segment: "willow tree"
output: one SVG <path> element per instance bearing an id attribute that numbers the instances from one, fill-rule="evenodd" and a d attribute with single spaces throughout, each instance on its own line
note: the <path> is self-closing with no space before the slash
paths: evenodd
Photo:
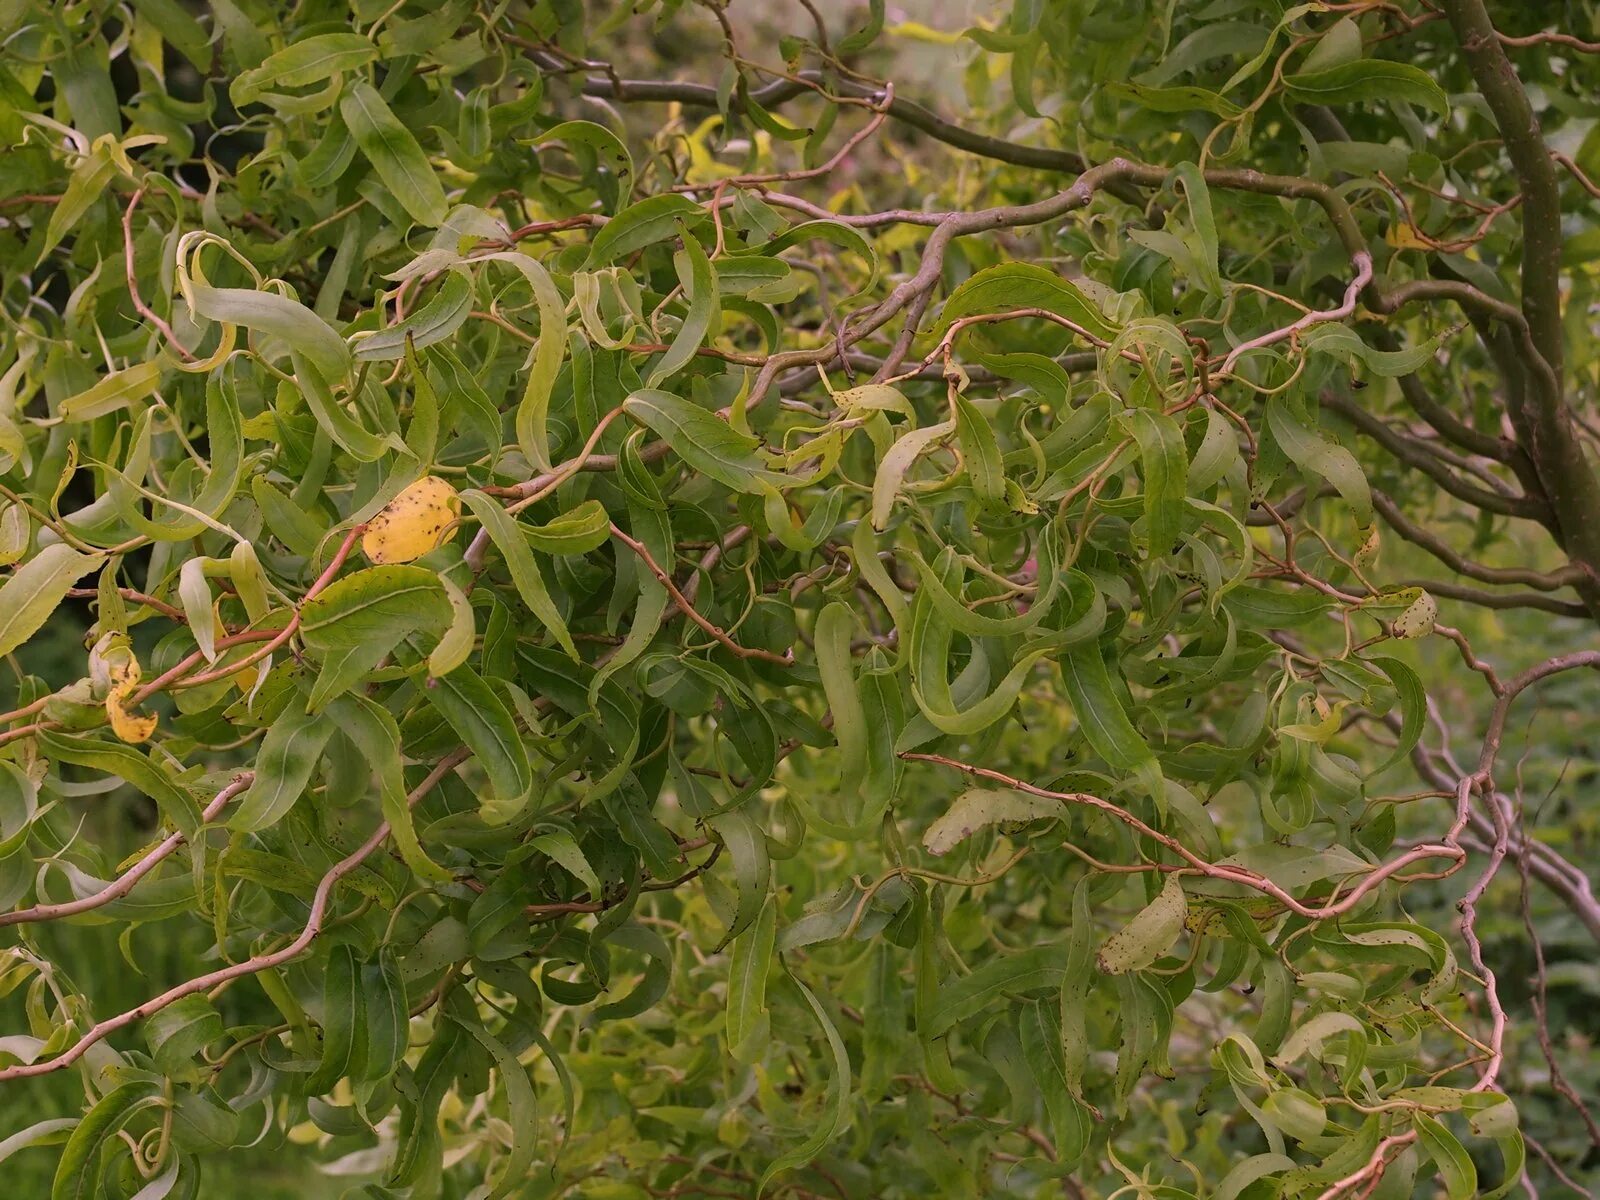
<path id="1" fill-rule="evenodd" d="M 0 6 L 0 498 L 0 649 L 8 658 L 0 748 L 0 1096 L 17 1165 L 45 1162 L 53 1199 L 196 1197 L 239 1154 L 322 1166 L 354 1197 L 1053 1196 L 1401 1198 L 1438 1185 L 1453 1200 L 1581 1174 L 1585 1086 L 1547 1023 L 1542 945 L 1485 954 L 1484 909 L 1528 905 L 1600 938 L 1600 904 L 1556 837 L 1524 816 L 1520 771 L 1501 749 L 1547 679 L 1599 664 L 1600 486 L 1594 473 L 1597 19 L 1583 2 L 1552 9 L 1470 0 L 1327 3 L 1024 0 L 967 30 L 886 21 L 884 6 L 700 4 L 335 0 L 17 0 Z M 1521 609 L 1538 638 L 1496 638 Z"/>

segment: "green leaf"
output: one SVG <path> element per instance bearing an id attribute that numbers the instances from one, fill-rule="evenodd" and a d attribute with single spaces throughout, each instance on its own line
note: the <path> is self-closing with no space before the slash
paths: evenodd
<path id="1" fill-rule="evenodd" d="M 628 415 L 658 435 L 694 469 L 736 491 L 760 495 L 763 485 L 780 488 L 792 482 L 786 475 L 767 469 L 759 452 L 760 442 L 755 438 L 735 431 L 728 423 L 693 402 L 664 391 L 645 389 L 631 393 L 622 406 Z"/>
<path id="2" fill-rule="evenodd" d="M 963 462 L 980 504 L 997 505 L 1005 496 L 1005 473 L 997 440 L 989 424 L 965 397 L 956 394 L 954 401 L 956 412 L 956 436 L 962 450 Z"/>
<path id="3" fill-rule="evenodd" d="M 67 1141 L 57 1166 L 50 1193 L 50 1200 L 91 1200 L 99 1194 L 102 1167 L 101 1151 L 134 1116 L 161 1103 L 161 1097 L 146 1082 L 127 1082 L 113 1089 L 98 1100 L 77 1124 Z"/>
<path id="4" fill-rule="evenodd" d="M 826 241 L 839 246 L 849 254 L 866 263 L 868 269 L 852 295 L 865 291 L 876 280 L 878 271 L 878 256 L 873 244 L 853 227 L 834 220 L 813 220 L 798 223 L 789 227 L 770 240 L 758 246 L 752 246 L 747 254 L 767 257 L 779 255 L 783 250 L 817 240 Z"/>
<path id="5" fill-rule="evenodd" d="M 1099 643 L 1089 643 L 1069 649 L 1061 658 L 1062 679 L 1083 733 L 1095 751 L 1112 766 L 1123 771 L 1137 770 L 1153 763 L 1153 754 L 1148 744 L 1129 719 L 1108 670 Z"/>
<path id="6" fill-rule="evenodd" d="M 1347 1013 L 1331 1011 L 1317 1014 L 1300 1025 L 1284 1040 L 1273 1060 L 1281 1065 L 1292 1063 L 1308 1053 L 1316 1053 L 1329 1038 L 1344 1032 L 1352 1032 L 1365 1037 L 1365 1028 L 1359 1020 Z"/>
<path id="7" fill-rule="evenodd" d="M 1108 341 L 1116 336 L 1117 330 L 1073 283 L 1042 267 L 1014 262 L 986 268 L 973 275 L 952 292 L 941 311 L 936 331 L 942 334 L 958 319 L 976 314 L 1012 311 L 1025 308 L 1041 308 L 1067 319 L 1097 337 Z"/>
<path id="8" fill-rule="evenodd" d="M 1091 1114 L 1086 1105 L 1076 1096 L 1067 1069 L 1057 1007 L 1041 999 L 1022 1009 L 1020 1028 L 1021 1043 L 1031 1078 L 1043 1101 L 1053 1137 L 1057 1162 L 1066 1166 L 1079 1161 L 1087 1149 L 1091 1132 Z"/>
<path id="9" fill-rule="evenodd" d="M 407 634 L 424 629 L 441 629 L 449 623 L 451 610 L 437 575 L 423 568 L 409 565 L 386 565 L 361 570 L 340 579 L 302 607 L 300 633 L 308 649 L 323 661 L 322 670 L 312 688 L 307 710 L 318 712 L 331 700 L 353 686 L 390 654 Z"/>
<path id="10" fill-rule="evenodd" d="M 46 733 L 40 735 L 40 742 L 48 757 L 105 773 L 132 786 L 155 802 L 166 821 L 191 838 L 200 826 L 200 809 L 193 795 L 175 782 L 157 760 L 128 745 L 98 740 L 87 736 Z"/>
<path id="11" fill-rule="evenodd" d="M 1204 111 L 1225 119 L 1236 119 L 1243 113 L 1239 106 L 1215 92 L 1197 86 L 1176 86 L 1158 87 L 1129 82 L 1113 81 L 1106 84 L 1103 90 L 1111 96 L 1137 105 L 1152 112 L 1169 113 Z"/>
<path id="12" fill-rule="evenodd" d="M 48 1146 L 66 1141 L 70 1131 L 79 1124 L 79 1118 L 75 1117 L 45 1119 L 18 1131 L 0 1141 L 0 1162 L 4 1162 L 17 1152 L 35 1146 Z"/>
<path id="13" fill-rule="evenodd" d="M 79 579 L 102 563 L 98 556 L 81 553 L 64 544 L 57 543 L 45 547 L 15 570 L 0 588 L 0 655 L 7 655 L 25 643 L 43 626 Z"/>
<path id="14" fill-rule="evenodd" d="M 177 49 L 201 72 L 208 70 L 211 64 L 210 38 L 206 30 L 178 0 L 133 0 L 133 8 L 139 17 L 159 29 L 164 40 Z"/>
<path id="15" fill-rule="evenodd" d="M 1100 970 L 1113 975 L 1140 970 L 1152 964 L 1171 949 L 1183 930 L 1187 904 L 1180 878 L 1175 874 L 1168 874 L 1156 898 L 1101 944 L 1096 960 Z"/>
<path id="16" fill-rule="evenodd" d="M 421 847 L 404 782 L 401 736 L 397 723 L 388 710 L 360 693 L 342 695 L 330 703 L 327 714 L 355 745 L 379 780 L 382 812 L 401 857 L 414 874 L 425 880 L 441 884 L 452 878 L 451 873 L 431 860 Z"/>
<path id="17" fill-rule="evenodd" d="M 748 1063 L 758 1062 L 764 1055 L 770 1031 L 770 1021 L 766 997 L 768 974 L 773 961 L 777 911 L 776 898 L 770 894 L 763 903 L 756 922 L 733 940 L 729 975 L 726 1026 L 728 1052 L 737 1060 Z"/>
<path id="18" fill-rule="evenodd" d="M 1428 108 L 1442 116 L 1448 115 L 1450 106 L 1446 93 L 1426 71 L 1409 64 L 1377 59 L 1364 59 L 1319 70 L 1288 74 L 1282 79 L 1289 95 L 1299 102 L 1332 106 L 1364 101 L 1384 101 L 1401 100 Z"/>
<path id="19" fill-rule="evenodd" d="M 594 1024 L 639 1016 L 654 1007 L 667 993 L 670 983 L 672 963 L 672 952 L 665 939 L 656 931 L 639 924 L 627 924 L 610 932 L 608 945 L 637 951 L 647 956 L 648 962 L 638 983 L 625 997 L 596 1008 L 591 1019 Z"/>
<path id="20" fill-rule="evenodd" d="M 669 193 L 649 197 L 625 209 L 607 221 L 593 239 L 585 265 L 587 270 L 604 265 L 649 246 L 664 242 L 678 231 L 680 223 L 691 226 L 707 219 L 707 212 L 698 204 L 682 194 Z"/>
<path id="21" fill-rule="evenodd" d="M 905 476 L 917 459 L 935 445 L 956 431 L 955 421 L 946 421 L 933 425 L 910 430 L 899 437 L 880 460 L 873 484 L 871 512 L 872 528 L 882 531 L 886 526 L 894 505 L 904 486 Z"/>
<path id="22" fill-rule="evenodd" d="M 1385 656 L 1373 656 L 1369 661 L 1386 675 L 1400 698 L 1402 721 L 1395 747 L 1376 769 L 1374 773 L 1384 771 L 1407 758 L 1420 739 L 1427 721 L 1426 694 L 1419 676 L 1410 666 L 1398 659 Z"/>
<path id="23" fill-rule="evenodd" d="M 73 423 L 88 421 L 122 409 L 147 397 L 155 390 L 161 376 L 161 363 L 153 361 L 135 365 L 106 375 L 90 388 L 63 401 L 57 413 L 64 422 Z"/>
<path id="24" fill-rule="evenodd" d="M 243 326 L 272 336 L 291 348 L 291 356 L 298 356 L 316 370 L 324 386 L 343 382 L 349 372 L 351 357 L 345 342 L 331 326 L 314 312 L 292 299 L 277 293 L 244 288 L 214 287 L 197 280 L 187 283 L 186 294 L 195 315 L 225 324 Z"/>
<path id="25" fill-rule="evenodd" d="M 1359 361 L 1374 374 L 1384 377 L 1397 377 L 1415 373 L 1435 356 L 1448 331 L 1444 331 L 1418 344 L 1400 350 L 1380 351 L 1368 345 L 1356 331 L 1346 326 L 1330 322 L 1314 326 L 1300 335 L 1301 346 L 1308 352 L 1314 351 L 1326 354 L 1348 363 Z"/>
<path id="26" fill-rule="evenodd" d="M 568 333 L 564 302 L 549 273 L 539 261 L 522 252 L 498 252 L 483 256 L 486 261 L 502 262 L 513 267 L 522 274 L 532 290 L 538 311 L 540 327 L 528 369 L 528 378 L 515 414 L 515 426 L 518 445 L 531 462 L 542 470 L 550 469 L 548 425 L 548 411 L 551 392 L 566 352 Z M 498 417 L 493 426 L 498 431 Z"/>
<path id="27" fill-rule="evenodd" d="M 938 1038 L 958 1023 L 982 1012 L 1001 994 L 1019 995 L 1042 990 L 1059 988 L 1063 980 L 1066 958 L 1063 947 L 1056 945 L 1042 945 L 1014 954 L 1002 954 L 991 958 L 971 973 L 940 987 L 924 1024 L 918 1031 L 925 1037 Z"/>
<path id="28" fill-rule="evenodd" d="M 340 1079 L 359 1076 L 362 1067 L 361 1056 L 365 1048 L 366 1001 L 360 993 L 361 973 L 355 950 L 348 943 L 332 946 L 322 977 L 323 984 L 321 1021 L 322 1035 L 322 1051 L 318 1067 L 303 1083 L 305 1094 L 315 1096 L 329 1093 Z"/>
<path id="29" fill-rule="evenodd" d="M 528 844 L 560 865 L 582 883 L 592 896 L 602 891 L 599 879 L 588 859 L 569 830 L 558 827 L 551 827 L 546 831 L 529 838 Z"/>
<path id="30" fill-rule="evenodd" d="M 1146 537 L 1149 558 L 1161 558 L 1171 554 L 1178 540 L 1187 486 L 1188 459 L 1181 429 L 1171 416 L 1149 409 L 1131 409 L 1120 415 L 1119 422 L 1135 437 L 1141 451 Z"/>
<path id="31" fill-rule="evenodd" d="M 851 1071 L 848 1053 L 835 1025 L 812 991 L 791 973 L 790 980 L 801 995 L 827 1039 L 833 1063 L 822 1111 L 812 1134 L 803 1142 L 780 1155 L 769 1163 L 758 1182 L 756 1193 L 758 1199 L 775 1176 L 811 1162 L 837 1135 L 845 1124 L 851 1091 Z"/>
<path id="32" fill-rule="evenodd" d="M 404 1060 L 408 1045 L 409 1017 L 405 983 L 392 947 L 380 948 L 377 960 L 361 965 L 359 989 L 366 1006 L 364 1025 L 366 1039 L 364 1051 L 358 1056 L 361 1065 L 357 1078 L 368 1082 L 389 1078 L 398 1063 Z"/>
<path id="33" fill-rule="evenodd" d="M 572 509 L 542 525 L 523 527 L 524 537 L 534 549 L 550 555 L 581 555 L 602 545 L 610 538 L 610 517 L 601 501 L 591 499 L 583 501 Z"/>
<path id="34" fill-rule="evenodd" d="M 1008 788 L 974 788 L 962 791 L 940 817 L 929 825 L 923 837 L 923 845 L 931 854 L 942 855 L 967 838 L 987 827 L 998 824 L 1024 823 L 1059 816 L 1062 811 L 1060 802 Z"/>
<path id="35" fill-rule="evenodd" d="M 479 491 L 469 489 L 461 493 L 461 499 L 479 520 L 504 558 L 517 591 L 526 607 L 535 615 L 574 661 L 579 661 L 580 657 L 563 618 L 553 602 L 533 554 L 516 521 L 492 498 Z"/>
<path id="36" fill-rule="evenodd" d="M 251 491 L 269 531 L 293 552 L 307 558 L 314 556 L 326 530 L 308 513 L 262 476 L 258 475 L 251 481 Z"/>
<path id="37" fill-rule="evenodd" d="M 1413 1120 L 1420 1147 L 1432 1158 L 1449 1200 L 1467 1200 L 1478 1193 L 1478 1180 L 1476 1168 L 1460 1141 L 1439 1121 L 1422 1113 L 1415 1113 Z"/>
<path id="38" fill-rule="evenodd" d="M 656 389 L 690 362 L 710 331 L 721 307 L 717 272 L 698 241 L 683 227 L 680 232 L 683 248 L 674 258 L 678 278 L 688 300 L 688 311 L 670 347 L 657 363 L 646 381 L 648 389 Z"/>
<path id="39" fill-rule="evenodd" d="M 389 191 L 411 217 L 421 225 L 438 226 L 444 222 L 449 207 L 443 188 L 414 136 L 394 114 L 378 91 L 365 82 L 357 82 L 340 98 L 340 113 L 359 147 Z"/>
<path id="40" fill-rule="evenodd" d="M 506 1103 L 511 1137 L 511 1148 L 500 1167 L 497 1179 L 484 1196 L 484 1200 L 503 1200 L 531 1176 L 533 1163 L 538 1148 L 537 1099 L 528 1072 L 505 1045 L 474 1020 L 458 1022 L 462 1028 L 490 1054 L 498 1071 Z"/>
<path id="41" fill-rule="evenodd" d="M 144 1027 L 145 1040 L 158 1069 L 169 1075 L 178 1076 L 188 1071 L 193 1065 L 193 1060 L 207 1045 L 221 1037 L 223 1032 L 222 1018 L 205 995 L 190 995 L 182 998 L 151 1016 Z"/>
<path id="42" fill-rule="evenodd" d="M 854 671 L 850 645 L 855 629 L 855 620 L 848 606 L 833 601 L 818 615 L 813 638 L 817 668 L 834 722 L 833 728 L 840 752 L 839 791 L 848 809 L 859 816 L 859 790 L 866 773 L 868 748 L 866 718 Z"/>
<path id="43" fill-rule="evenodd" d="M 433 679 L 422 691 L 429 704 L 437 710 L 469 748 L 489 778 L 490 789 L 482 804 L 485 818 L 499 824 L 512 819 L 528 800 L 534 781 L 528 757 L 512 718 L 492 688 L 469 665 L 462 665 L 446 675 Z"/>
<path id="44" fill-rule="evenodd" d="M 288 88 L 308 86 L 361 67 L 378 58 L 378 47 L 367 37 L 354 33 L 325 33 L 308 37 L 270 55 L 257 66 L 235 77 L 229 88 L 230 97 L 237 108 L 250 103 L 269 87 Z"/>
<path id="45" fill-rule="evenodd" d="M 66 188 L 51 214 L 40 253 L 41 262 L 82 219 L 105 193 L 116 173 L 116 165 L 102 148 L 97 148 L 80 162 L 69 177 Z"/>
<path id="46" fill-rule="evenodd" d="M 1310 1094 L 1297 1088 L 1287 1087 L 1271 1092 L 1262 1103 L 1262 1112 L 1288 1135 L 1303 1143 L 1320 1136 L 1326 1127 L 1327 1117 L 1325 1106 Z"/>
<path id="47" fill-rule="evenodd" d="M 477 630 L 475 613 L 468 598 L 448 576 L 440 575 L 440 581 L 451 607 L 451 623 L 427 658 L 429 675 L 437 677 L 447 674 L 467 661 L 476 645 Z"/>
<path id="48" fill-rule="evenodd" d="M 1267 406 L 1267 426 L 1284 453 L 1301 468 L 1324 479 L 1336 488 L 1349 506 L 1359 526 L 1366 528 L 1374 523 L 1374 514 L 1370 486 L 1364 472 L 1350 451 L 1312 430 L 1284 403 L 1274 402 Z"/>
<path id="49" fill-rule="evenodd" d="M 1299 1165 L 1293 1159 L 1281 1153 L 1264 1153 L 1251 1156 L 1234 1166 L 1217 1184 L 1214 1196 L 1219 1200 L 1234 1200 L 1251 1185 L 1271 1174 L 1293 1170 Z"/>
<path id="50" fill-rule="evenodd" d="M 450 338 L 466 321 L 472 306 L 472 280 L 463 270 L 452 269 L 446 272 L 438 290 L 420 307 L 402 321 L 355 343 L 354 358 L 359 361 L 395 361 L 405 355 L 408 342 L 417 350 Z"/>
<path id="51" fill-rule="evenodd" d="M 617 178 L 620 191 L 624 194 L 631 188 L 633 179 L 633 166 L 631 157 L 625 145 L 616 135 L 602 125 L 582 120 L 573 120 L 560 123 L 541 133 L 539 139 L 542 144 L 562 142 L 590 147 L 599 161 Z"/>
<path id="52" fill-rule="evenodd" d="M 319 713 L 291 713 L 282 716 L 269 727 L 256 758 L 255 778 L 227 822 L 229 828 L 245 833 L 274 825 L 285 816 L 304 792 L 335 726 L 327 717 Z"/>
<path id="53" fill-rule="evenodd" d="M 1225 292 L 1219 269 L 1219 242 L 1210 190 L 1203 173 L 1196 163 L 1186 162 L 1178 165 L 1173 171 L 1187 198 L 1193 233 L 1185 236 L 1198 270 L 1199 281 L 1210 295 L 1221 298 Z"/>
<path id="54" fill-rule="evenodd" d="M 1223 605 L 1244 627 L 1271 630 L 1297 628 L 1316 621 L 1333 608 L 1333 601 L 1323 593 L 1309 589 L 1293 591 L 1246 584 L 1233 588 L 1223 600 Z"/>

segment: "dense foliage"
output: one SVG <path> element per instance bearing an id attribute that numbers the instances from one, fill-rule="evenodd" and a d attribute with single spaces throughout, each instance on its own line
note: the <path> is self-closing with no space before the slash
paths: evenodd
<path id="1" fill-rule="evenodd" d="M 14 0 L 0 5 L 0 563 L 0 652 L 8 657 L 0 748 L 0 1158 L 41 1164 L 51 1200 L 214 1196 L 231 1162 L 315 1163 L 348 1197 L 1053 1196 L 1392 1198 L 1579 1187 L 1600 1153 L 1588 1042 L 1553 1022 L 1543 931 L 1594 954 L 1600 906 L 1523 777 L 1556 791 L 1572 751 L 1520 732 L 1541 695 L 1586 677 L 1600 601 L 1596 300 L 1600 25 L 1585 3 L 1019 0 L 965 28 L 935 6 L 918 22 L 871 5 L 441 0 Z"/>

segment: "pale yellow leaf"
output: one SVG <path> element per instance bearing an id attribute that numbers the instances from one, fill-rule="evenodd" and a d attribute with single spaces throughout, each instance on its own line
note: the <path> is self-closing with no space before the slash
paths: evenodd
<path id="1" fill-rule="evenodd" d="M 448 481 L 436 476 L 425 476 L 404 489 L 370 521 L 362 539 L 362 551 L 370 561 L 377 564 L 409 563 L 435 549 L 453 534 L 460 512 L 460 501 L 455 489 Z"/>

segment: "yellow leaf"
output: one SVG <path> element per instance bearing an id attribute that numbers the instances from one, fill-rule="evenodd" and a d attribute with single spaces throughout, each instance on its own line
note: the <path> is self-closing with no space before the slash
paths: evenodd
<path id="1" fill-rule="evenodd" d="M 690 165 L 685 177 L 687 183 L 706 184 L 738 174 L 738 168 L 716 161 L 708 143 L 710 135 L 723 125 L 723 119 L 717 115 L 712 115 L 703 121 L 684 138 L 690 157 Z"/>
<path id="2" fill-rule="evenodd" d="M 128 743 L 141 743 L 149 740 L 159 723 L 156 715 L 139 716 L 129 712 L 126 706 L 128 700 L 138 689 L 142 676 L 142 668 L 122 635 L 109 635 L 96 650 L 110 686 L 104 703 L 110 726 L 117 737 Z"/>
<path id="3" fill-rule="evenodd" d="M 1385 240 L 1392 246 L 1400 250 L 1418 249 L 1423 250 L 1431 250 L 1435 247 L 1419 234 L 1418 230 L 1408 222 L 1394 222 L 1389 225 L 1385 233 Z"/>
<path id="4" fill-rule="evenodd" d="M 913 41 L 946 46 L 954 46 L 960 43 L 964 35 L 962 31 L 947 31 L 934 28 L 920 22 L 907 20 L 886 28 L 884 32 L 890 35 Z"/>
<path id="5" fill-rule="evenodd" d="M 460 512 L 460 501 L 455 489 L 447 480 L 434 476 L 426 476 L 405 488 L 370 521 L 362 539 L 362 551 L 372 563 L 382 564 L 411 562 L 436 548 L 453 535 Z"/>

